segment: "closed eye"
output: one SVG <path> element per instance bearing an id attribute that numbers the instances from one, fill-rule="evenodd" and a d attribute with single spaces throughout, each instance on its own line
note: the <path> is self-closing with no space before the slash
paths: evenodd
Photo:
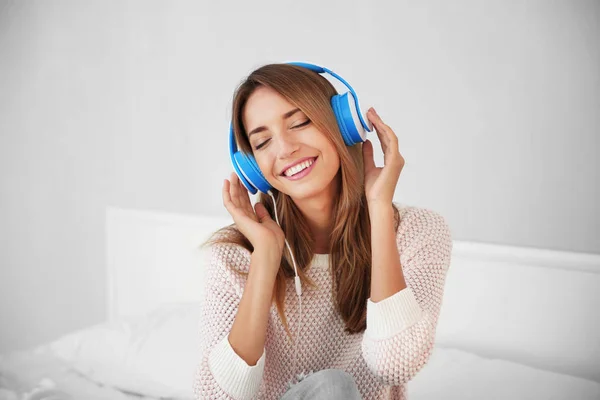
<path id="1" fill-rule="evenodd" d="M 305 122 L 300 124 L 293 127 L 291 128 L 295 128 L 305 126 L 307 125 L 312 121 L 308 120 Z"/>
<path id="2" fill-rule="evenodd" d="M 267 139 L 255 148 L 255 150 L 259 150 L 267 144 L 270 140 L 271 139 Z M 307 125 L 312 121 L 308 120 L 306 122 L 293 126 L 292 129 L 299 128 L 297 127 L 302 127 Z"/>

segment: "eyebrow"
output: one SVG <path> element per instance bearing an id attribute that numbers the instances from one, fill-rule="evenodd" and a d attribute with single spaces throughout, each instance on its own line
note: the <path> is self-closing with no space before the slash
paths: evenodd
<path id="1" fill-rule="evenodd" d="M 300 110 L 299 108 L 295 108 L 295 109 L 289 111 L 282 115 L 282 119 L 286 119 L 290 117 Z M 250 132 L 248 134 L 248 138 L 253 134 L 261 132 L 267 129 L 265 126 L 261 126 L 254 129 Z"/>

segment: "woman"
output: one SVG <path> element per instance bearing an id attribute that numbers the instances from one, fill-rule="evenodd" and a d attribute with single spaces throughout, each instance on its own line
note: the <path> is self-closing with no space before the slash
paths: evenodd
<path id="1" fill-rule="evenodd" d="M 292 64 L 269 64 L 255 70 L 237 89 L 233 99 L 232 126 L 240 151 L 253 156 L 265 179 L 273 187 L 271 197 L 261 192 L 253 209 L 248 191 L 233 172 L 222 188 L 223 203 L 235 223 L 218 231 L 208 242 L 213 250 L 207 273 L 207 287 L 201 326 L 201 359 L 193 382 L 196 398 L 235 399 L 357 398 L 368 399 L 405 399 L 405 384 L 425 365 L 432 349 L 452 247 L 451 233 L 443 217 L 431 210 L 413 207 L 401 207 L 392 200 L 404 161 L 398 150 L 398 138 L 371 107 L 366 115 L 381 141 L 385 160 L 383 168 L 375 166 L 371 141 L 346 147 L 329 100 L 338 93 L 330 82 L 314 71 Z M 302 284 L 302 297 L 296 295 L 292 278 L 296 270 Z"/>

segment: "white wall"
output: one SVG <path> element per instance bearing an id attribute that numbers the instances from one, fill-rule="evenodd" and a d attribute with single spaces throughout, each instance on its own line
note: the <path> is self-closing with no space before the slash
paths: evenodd
<path id="1" fill-rule="evenodd" d="M 0 352 L 30 347 L 106 318 L 104 218 L 105 206 L 226 215 L 219 190 L 231 170 L 226 144 L 230 104 L 234 88 L 251 70 L 265 63 L 294 60 L 320 63 L 338 72 L 356 88 L 364 106 L 371 102 L 397 134 L 406 165 L 399 180 L 396 201 L 434 209 L 446 216 L 456 239 L 600 254 L 599 172 L 600 112 L 600 7 L 597 1 L 530 1 L 380 2 L 314 1 L 193 2 L 137 1 L 3 1 L 0 10 Z M 375 161 L 383 163 L 380 151 Z"/>

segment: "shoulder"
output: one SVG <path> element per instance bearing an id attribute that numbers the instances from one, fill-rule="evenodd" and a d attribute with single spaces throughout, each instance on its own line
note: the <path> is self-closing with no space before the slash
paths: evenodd
<path id="1" fill-rule="evenodd" d="M 423 230 L 423 228 L 437 230 L 449 230 L 449 226 L 444 216 L 438 212 L 431 209 L 419 207 L 403 205 L 397 203 L 393 203 L 399 211 L 400 223 L 398 231 Z"/>
<path id="2" fill-rule="evenodd" d="M 214 243 L 208 246 L 204 260 L 203 269 L 204 267 L 203 276 L 204 286 L 207 293 L 220 293 L 219 296 L 226 292 L 231 293 L 241 297 L 246 283 L 251 259 L 251 252 L 242 246 L 234 243 Z"/>
<path id="3" fill-rule="evenodd" d="M 399 210 L 400 222 L 397 233 L 397 237 L 398 245 L 404 249 L 419 248 L 431 244 L 444 247 L 451 251 L 452 245 L 452 235 L 450 227 L 445 217 L 436 211 L 426 208 L 410 206 L 404 206 L 394 203 Z"/>
<path id="4" fill-rule="evenodd" d="M 223 274 L 228 275 L 233 272 L 244 273 L 248 273 L 251 260 L 251 253 L 249 250 L 238 244 L 230 243 L 215 243 L 210 246 L 210 253 L 208 269 L 212 275 L 216 274 L 220 275 Z"/>

